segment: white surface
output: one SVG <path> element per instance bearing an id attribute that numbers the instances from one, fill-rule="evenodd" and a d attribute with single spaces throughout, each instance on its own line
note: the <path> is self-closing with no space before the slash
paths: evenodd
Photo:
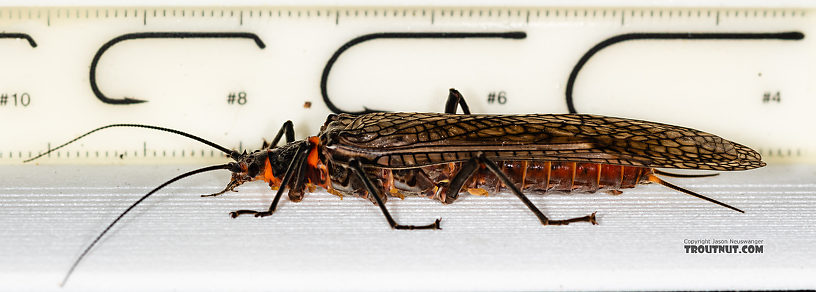
<path id="1" fill-rule="evenodd" d="M 108 234 L 79 267 L 63 291 L 114 290 L 357 290 L 455 289 L 459 290 L 622 289 L 775 289 L 816 287 L 816 251 L 811 247 L 816 240 L 816 190 L 814 166 L 771 166 L 753 171 L 726 173 L 712 178 L 668 180 L 745 210 L 745 215 L 652 184 L 625 191 L 622 196 L 575 194 L 530 197 L 551 218 L 564 218 L 598 211 L 599 225 L 541 226 L 532 214 L 510 193 L 486 197 L 467 196 L 449 206 L 421 198 L 391 199 L 387 206 L 401 223 L 426 224 L 441 216 L 443 231 L 391 231 L 376 206 L 357 198 L 340 198 L 323 193 L 309 194 L 302 203 L 293 203 L 284 198 L 277 213 L 270 217 L 230 219 L 226 214 L 234 209 L 265 209 L 274 193 L 261 183 L 243 185 L 239 192 L 212 199 L 197 196 L 220 190 L 229 178 L 226 172 L 204 174 L 178 182 L 143 203 Z M 106 225 L 138 197 L 165 180 L 195 166 L 26 166 L 0 166 L 3 181 L 0 195 L 0 290 L 55 290 L 73 260 Z M 765 241 L 763 254 L 685 254 L 683 239 L 759 239 Z"/>

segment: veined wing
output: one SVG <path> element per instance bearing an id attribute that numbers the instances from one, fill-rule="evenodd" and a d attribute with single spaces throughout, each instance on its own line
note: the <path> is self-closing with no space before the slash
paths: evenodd
<path id="1" fill-rule="evenodd" d="M 466 160 L 480 151 L 493 160 L 538 160 L 567 161 L 668 168 L 723 170 L 742 170 L 765 166 L 758 153 L 747 147 L 708 133 L 684 127 L 631 119 L 579 114 L 478 115 L 443 114 L 438 113 L 374 113 L 354 117 L 346 116 L 340 118 L 344 126 L 338 133 L 338 144 L 345 148 L 353 148 L 367 155 L 372 163 L 385 167 L 409 167 Z"/>

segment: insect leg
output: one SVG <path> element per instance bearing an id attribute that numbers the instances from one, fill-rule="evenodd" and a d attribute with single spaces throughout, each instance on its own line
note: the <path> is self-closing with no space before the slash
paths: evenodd
<path id="1" fill-rule="evenodd" d="M 543 225 L 565 225 L 576 222 L 588 222 L 597 225 L 597 221 L 595 219 L 595 213 L 586 216 L 562 220 L 550 220 L 534 205 L 498 167 L 494 162 L 485 157 L 484 153 L 480 153 L 476 156 L 483 164 L 501 180 L 503 184 L 510 188 L 515 195 L 536 215 Z"/>
<path id="2" fill-rule="evenodd" d="M 241 215 L 254 214 L 255 217 L 265 217 L 273 214 L 280 199 L 290 180 L 291 180 L 296 167 L 302 164 L 306 161 L 307 154 L 310 149 L 307 146 L 307 144 L 302 144 L 297 151 L 298 153 L 288 166 L 282 179 L 281 184 L 268 210 L 267 211 L 245 210 L 239 210 L 230 212 L 230 217 L 235 218 Z"/>
<path id="3" fill-rule="evenodd" d="M 266 149 L 276 147 L 278 143 L 284 134 L 286 135 L 286 142 L 289 143 L 294 141 L 295 137 L 292 120 L 287 120 L 282 126 L 271 143 L 267 143 L 264 139 L 262 149 Z"/>
<path id="4" fill-rule="evenodd" d="M 455 89 L 451 88 L 445 108 L 445 113 L 452 114 L 456 114 L 457 110 L 457 106 L 460 106 L 464 114 L 468 115 L 472 114 L 471 113 L 468 106 L 465 101 L 464 97 Z"/>
<path id="5" fill-rule="evenodd" d="M 397 224 L 388 211 L 379 195 L 379 193 L 374 186 L 373 182 L 368 178 L 357 160 L 349 160 L 349 165 L 357 175 L 360 180 L 364 183 L 366 189 L 369 193 L 375 199 L 377 204 L 386 218 L 392 229 L 408 230 L 421 229 L 440 229 L 440 223 L 441 219 L 436 219 L 434 223 L 420 226 L 410 225 L 403 225 Z"/>
<path id="6" fill-rule="evenodd" d="M 301 201 L 303 199 L 306 188 L 306 175 L 308 164 L 306 161 L 306 157 L 308 157 L 309 149 L 312 149 L 311 145 L 309 145 L 303 155 L 305 160 L 300 165 L 295 167 L 292 171 L 294 172 L 294 176 L 290 185 L 288 194 L 290 201 L 297 202 Z"/>
<path id="7" fill-rule="evenodd" d="M 447 190 L 445 199 L 445 203 L 449 204 L 453 202 L 458 196 L 458 194 L 465 183 L 479 168 L 479 162 L 477 158 L 473 157 L 464 164 L 463 163 L 462 167 L 451 180 Z"/>

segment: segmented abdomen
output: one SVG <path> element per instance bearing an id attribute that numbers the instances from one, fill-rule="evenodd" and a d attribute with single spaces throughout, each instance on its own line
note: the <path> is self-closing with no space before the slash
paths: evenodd
<path id="1" fill-rule="evenodd" d="M 524 192 L 547 192 L 551 191 L 568 192 L 594 192 L 600 190 L 616 190 L 633 187 L 646 179 L 652 168 L 591 163 L 532 161 L 498 161 L 497 164 L 506 175 Z M 367 169 L 368 175 L 383 194 L 394 196 L 403 196 L 416 195 L 430 197 L 449 203 L 456 199 L 446 197 L 447 188 L 450 182 L 461 169 L 463 163 L 448 163 L 417 168 L 399 169 L 371 168 Z M 493 173 L 483 166 L 466 181 L 459 193 L 467 193 L 478 195 L 501 192 L 507 189 Z M 362 184 L 356 177 L 348 176 L 348 169 L 334 169 L 332 179 L 332 187 L 341 193 L 367 196 Z"/>
<path id="2" fill-rule="evenodd" d="M 505 174 L 522 190 L 543 191 L 569 191 L 594 192 L 600 189 L 617 189 L 634 187 L 649 170 L 649 168 L 591 163 L 557 162 L 523 161 L 505 161 L 499 164 Z M 468 182 L 472 185 L 483 181 L 489 183 L 496 181 L 496 192 L 504 189 L 499 185 L 498 180 L 494 175 L 484 168 Z"/>
<path id="3" fill-rule="evenodd" d="M 592 193 L 602 189 L 611 190 L 617 190 L 625 188 L 631 188 L 643 180 L 650 169 L 644 167 L 622 166 L 592 163 L 558 162 L 526 161 L 504 161 L 498 164 L 504 173 L 524 192 L 547 192 L 554 191 L 567 193 L 574 192 L 587 192 Z M 504 191 L 508 188 L 503 185 L 495 175 L 485 168 L 481 168 L 465 185 L 461 192 L 466 192 L 477 195 Z M 456 198 L 446 198 L 444 192 L 440 194 L 440 200 L 450 203 Z"/>

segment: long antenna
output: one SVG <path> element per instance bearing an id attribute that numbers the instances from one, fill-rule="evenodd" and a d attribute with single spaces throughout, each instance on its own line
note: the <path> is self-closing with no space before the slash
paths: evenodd
<path id="1" fill-rule="evenodd" d="M 22 161 L 25 163 L 32 161 L 57 150 L 72 143 L 93 133 L 104 129 L 116 127 L 122 127 L 143 128 L 157 130 L 171 133 L 183 136 L 200 142 L 217 149 L 227 154 L 232 158 L 235 159 L 241 155 L 237 151 L 231 150 L 219 145 L 194 135 L 172 129 L 162 127 L 138 124 L 113 124 L 97 128 L 79 136 L 65 143 L 29 159 Z"/>
<path id="2" fill-rule="evenodd" d="M 745 212 L 737 208 L 716 200 L 707 197 L 675 185 L 665 181 L 650 173 L 647 178 L 649 181 L 658 183 L 662 185 L 670 188 L 674 190 L 682 192 L 701 199 L 711 202 L 730 209 L 743 213 Z"/>
<path id="3" fill-rule="evenodd" d="M 178 180 L 192 175 L 215 170 L 224 169 L 231 169 L 234 163 L 229 163 L 227 164 L 210 166 L 187 172 L 171 179 L 162 184 L 143 196 L 124 211 L 101 232 L 73 263 L 65 277 L 59 286 L 63 287 L 78 265 L 86 256 L 89 252 L 110 229 L 124 216 L 143 201 L 152 195 L 152 194 L 166 186 Z"/>

